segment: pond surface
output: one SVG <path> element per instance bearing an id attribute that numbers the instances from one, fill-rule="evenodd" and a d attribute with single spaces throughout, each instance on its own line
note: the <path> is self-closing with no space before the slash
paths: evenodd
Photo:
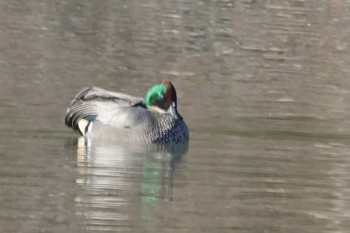
<path id="1" fill-rule="evenodd" d="M 98 1 L 83 0 L 60 1 L 1 1 L 0 8 L 0 232 L 274 232 L 350 232 L 350 39 L 350 1 L 239 0 L 193 1 L 124 1 L 120 0 Z M 188 146 L 150 147 L 106 145 L 84 146 L 84 140 L 64 126 L 64 116 L 69 102 L 82 87 L 94 85 L 143 97 L 147 89 L 162 79 L 170 79 L 177 89 L 179 110 L 189 126 L 191 138 Z"/>

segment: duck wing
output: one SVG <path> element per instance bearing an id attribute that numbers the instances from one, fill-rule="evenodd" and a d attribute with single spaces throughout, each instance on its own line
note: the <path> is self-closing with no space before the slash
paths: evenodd
<path id="1" fill-rule="evenodd" d="M 75 97 L 72 101 L 70 105 L 71 106 L 77 103 L 77 102 L 84 101 L 86 102 L 91 101 L 112 102 L 119 105 L 128 106 L 134 105 L 139 103 L 143 101 L 143 98 L 139 97 L 137 97 L 125 94 L 125 93 L 109 91 L 98 87 L 93 87 L 89 88 L 83 88 Z"/>
<path id="2" fill-rule="evenodd" d="M 83 88 L 75 97 L 71 102 L 67 110 L 67 113 L 65 117 L 65 124 L 84 136 L 90 122 L 97 120 L 104 124 L 110 124 L 115 127 L 128 128 L 142 115 L 140 112 L 147 111 L 146 108 L 143 104 L 143 98 L 132 96 L 122 93 L 109 91 L 98 87 L 93 87 L 89 88 Z"/>

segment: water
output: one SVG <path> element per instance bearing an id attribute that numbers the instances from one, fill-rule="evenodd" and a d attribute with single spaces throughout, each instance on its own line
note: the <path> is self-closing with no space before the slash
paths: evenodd
<path id="1" fill-rule="evenodd" d="M 349 73 L 350 3 L 346 1 L 187 1 L 73 1 L 0 1 L 0 232 L 260 232 L 350 232 L 350 182 L 349 135 L 350 84 Z M 148 87 L 164 78 L 171 80 L 177 89 L 179 109 L 190 129 L 191 139 L 188 147 L 149 147 L 106 145 L 96 145 L 86 148 L 82 139 L 65 127 L 63 121 L 66 109 L 71 99 L 82 87 L 95 85 L 114 90 L 143 96 Z"/>

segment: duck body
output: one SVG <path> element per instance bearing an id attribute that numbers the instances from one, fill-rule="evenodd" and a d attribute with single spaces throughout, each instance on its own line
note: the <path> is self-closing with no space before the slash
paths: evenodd
<path id="1" fill-rule="evenodd" d="M 108 91 L 98 87 L 86 88 L 80 91 L 72 101 L 67 110 L 65 121 L 66 125 L 87 138 L 95 140 L 141 143 L 178 143 L 187 142 L 189 138 L 188 128 L 182 117 L 177 110 L 176 92 L 174 86 L 168 80 L 163 80 L 162 82 L 151 87 L 147 93 L 145 98 L 131 96 L 123 93 Z"/>

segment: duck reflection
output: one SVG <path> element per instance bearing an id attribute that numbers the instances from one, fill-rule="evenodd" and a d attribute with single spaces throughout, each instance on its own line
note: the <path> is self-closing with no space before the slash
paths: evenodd
<path id="1" fill-rule="evenodd" d="M 136 225 L 151 230 L 156 224 L 155 215 L 162 203 L 172 200 L 173 173 L 175 165 L 188 150 L 188 144 L 167 144 L 141 145 L 137 146 L 133 145 L 112 145 L 87 141 L 82 137 L 78 139 L 77 152 L 77 170 L 76 183 L 80 189 L 75 200 L 77 215 L 83 216 L 86 221 L 86 226 L 95 230 L 111 230 L 118 226 L 122 226 L 127 228 L 135 226 L 135 221 L 145 223 Z"/>

